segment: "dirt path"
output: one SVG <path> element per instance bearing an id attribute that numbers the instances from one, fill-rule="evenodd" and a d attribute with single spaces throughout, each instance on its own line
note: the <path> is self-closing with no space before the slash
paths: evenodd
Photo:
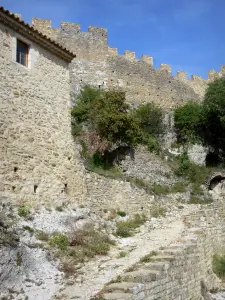
<path id="1" fill-rule="evenodd" d="M 178 213 L 176 213 L 172 216 L 155 220 L 154 219 L 147 222 L 135 236 L 128 238 L 121 239 L 118 244 L 107 257 L 102 257 L 87 263 L 80 270 L 81 275 L 78 276 L 75 283 L 74 282 L 64 288 L 59 299 L 77 299 L 88 300 L 104 287 L 104 285 L 117 276 L 121 274 L 130 266 L 138 262 L 140 258 L 147 254 L 151 251 L 159 249 L 161 247 L 165 247 L 179 238 L 184 230 L 184 225 L 182 221 L 183 216 L 199 209 L 195 206 L 184 206 L 184 209 Z M 119 251 L 124 251 L 128 254 L 122 258 L 119 257 Z M 65 298 L 61 296 L 65 294 Z M 152 228 L 157 227 L 159 228 L 152 229 Z"/>

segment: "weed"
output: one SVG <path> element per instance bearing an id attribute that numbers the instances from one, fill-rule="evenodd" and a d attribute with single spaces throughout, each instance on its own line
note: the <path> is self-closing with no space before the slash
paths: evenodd
<path id="1" fill-rule="evenodd" d="M 34 229 L 29 226 L 24 226 L 23 228 L 24 230 L 29 232 L 32 233 L 34 232 Z"/>
<path id="2" fill-rule="evenodd" d="M 203 197 L 205 198 L 203 198 L 197 195 L 191 194 L 189 202 L 191 204 L 208 204 L 212 203 L 212 199 L 208 198 Z"/>
<path id="3" fill-rule="evenodd" d="M 17 266 L 21 266 L 22 264 L 22 256 L 20 252 L 17 252 L 17 259 L 16 260 Z"/>
<path id="4" fill-rule="evenodd" d="M 224 255 L 214 254 L 213 257 L 212 262 L 213 272 L 220 278 L 224 278 L 225 276 L 225 257 Z"/>
<path id="5" fill-rule="evenodd" d="M 184 193 L 186 190 L 187 183 L 183 182 L 178 182 L 176 183 L 170 188 L 170 192 L 173 193 Z"/>
<path id="6" fill-rule="evenodd" d="M 138 266 L 136 263 L 135 265 L 133 265 L 127 268 L 126 271 L 127 272 L 132 272 L 136 270 L 137 270 Z"/>
<path id="7" fill-rule="evenodd" d="M 76 270 L 74 262 L 68 261 L 64 262 L 63 262 L 60 268 L 60 271 L 64 272 L 65 278 L 68 278 L 74 275 Z"/>
<path id="8" fill-rule="evenodd" d="M 177 208 L 180 209 L 184 209 L 184 206 L 180 205 L 178 205 Z"/>
<path id="9" fill-rule="evenodd" d="M 117 215 L 122 216 L 120 217 L 125 217 L 126 216 L 126 212 L 122 211 L 117 211 Z"/>
<path id="10" fill-rule="evenodd" d="M 157 252 L 155 251 L 151 251 L 151 252 L 140 259 L 141 264 L 142 263 L 146 263 L 151 262 L 151 257 L 157 255 Z"/>
<path id="11" fill-rule="evenodd" d="M 20 217 L 27 218 L 30 212 L 29 208 L 25 205 L 23 204 L 19 206 L 18 209 L 18 214 Z"/>
<path id="12" fill-rule="evenodd" d="M 155 218 L 157 218 L 161 216 L 161 217 L 165 217 L 166 210 L 167 209 L 157 204 L 156 204 L 152 206 L 150 212 L 151 212 L 151 216 Z"/>
<path id="13" fill-rule="evenodd" d="M 68 236 L 63 233 L 54 233 L 51 237 L 49 241 L 49 244 L 54 247 L 58 248 L 60 250 L 66 250 L 69 244 Z"/>
<path id="14" fill-rule="evenodd" d="M 46 233 L 40 230 L 37 230 L 35 234 L 35 237 L 39 240 L 44 241 L 48 241 L 49 239 L 49 235 Z"/>
<path id="15" fill-rule="evenodd" d="M 119 258 L 123 258 L 123 257 L 127 256 L 127 252 L 123 251 L 120 251 L 119 256 Z"/>
<path id="16" fill-rule="evenodd" d="M 159 195 L 164 194 L 168 194 L 169 192 L 169 187 L 164 185 L 154 184 L 152 187 L 152 192 L 153 190 L 154 194 Z"/>
<path id="17" fill-rule="evenodd" d="M 54 209 L 56 209 L 56 211 L 62 212 L 64 210 L 63 207 L 64 206 L 58 206 Z"/>
<path id="18" fill-rule="evenodd" d="M 134 230 L 142 225 L 146 222 L 146 217 L 143 215 L 136 214 L 132 219 L 125 221 L 117 222 L 117 226 L 116 235 L 120 236 L 121 237 L 128 237 L 133 235 L 134 234 Z"/>

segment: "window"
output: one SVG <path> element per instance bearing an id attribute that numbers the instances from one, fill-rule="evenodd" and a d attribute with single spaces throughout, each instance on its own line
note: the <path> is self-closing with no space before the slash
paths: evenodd
<path id="1" fill-rule="evenodd" d="M 28 65 L 28 60 L 29 46 L 25 43 L 20 40 L 17 40 L 17 45 L 16 62 L 17 62 L 27 67 Z"/>

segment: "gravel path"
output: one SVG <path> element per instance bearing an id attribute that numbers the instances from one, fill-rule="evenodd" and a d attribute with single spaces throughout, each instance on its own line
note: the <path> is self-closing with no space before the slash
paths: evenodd
<path id="1" fill-rule="evenodd" d="M 183 216 L 199 209 L 195 206 L 187 205 L 183 210 L 165 218 L 155 219 L 153 218 L 140 228 L 140 232 L 134 236 L 129 238 L 120 239 L 119 244 L 110 252 L 108 257 L 102 257 L 86 263 L 84 267 L 79 270 L 81 274 L 76 279 L 76 283 L 72 282 L 63 289 L 61 295 L 57 295 L 63 299 L 77 299 L 88 300 L 103 288 L 105 284 L 117 276 L 121 274 L 130 266 L 138 262 L 140 258 L 147 254 L 151 251 L 159 249 L 161 247 L 165 247 L 179 238 L 184 230 L 184 225 L 182 221 Z M 125 251 L 129 254 L 122 258 L 118 256 L 120 251 Z"/>

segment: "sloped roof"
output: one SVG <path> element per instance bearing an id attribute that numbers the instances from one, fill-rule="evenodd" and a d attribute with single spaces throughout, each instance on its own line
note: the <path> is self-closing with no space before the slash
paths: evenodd
<path id="1" fill-rule="evenodd" d="M 56 42 L 37 30 L 31 25 L 23 21 L 17 16 L 4 8 L 4 7 L 0 6 L 0 23 L 2 23 L 11 28 L 25 37 L 40 45 L 44 48 L 53 53 L 64 60 L 68 62 L 71 62 L 74 57 L 76 57 L 76 55 Z"/>

